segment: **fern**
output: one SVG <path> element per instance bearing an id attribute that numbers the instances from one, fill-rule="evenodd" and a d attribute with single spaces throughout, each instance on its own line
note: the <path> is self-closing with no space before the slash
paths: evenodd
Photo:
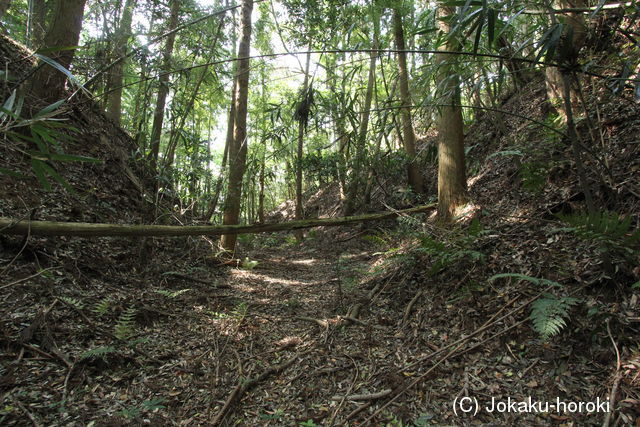
<path id="1" fill-rule="evenodd" d="M 541 338 L 545 340 L 558 334 L 563 327 L 566 326 L 566 321 L 569 317 L 569 309 L 578 303 L 578 299 L 570 297 L 558 297 L 552 294 L 545 293 L 543 298 L 537 300 L 532 304 L 532 308 L 530 318 L 533 323 L 534 330 L 540 334 Z"/>
<path id="2" fill-rule="evenodd" d="M 126 340 L 131 337 L 133 333 L 135 317 L 136 313 L 136 308 L 130 307 L 124 311 L 120 316 L 115 326 L 114 334 L 118 339 L 122 340 Z"/>
<path id="3" fill-rule="evenodd" d="M 562 220 L 571 226 L 560 230 L 573 232 L 580 237 L 586 240 L 593 240 L 605 243 L 612 243 L 621 246 L 632 246 L 640 241 L 640 230 L 632 231 L 632 221 L 631 216 L 621 218 L 618 213 L 604 211 L 591 214 L 558 215 Z"/>
<path id="4" fill-rule="evenodd" d="M 86 351 L 80 355 L 80 360 L 100 358 L 104 359 L 106 355 L 118 352 L 114 347 L 110 346 L 100 346 L 102 347 L 97 347 L 90 350 Z"/>
<path id="5" fill-rule="evenodd" d="M 59 296 L 58 299 L 69 305 L 74 307 L 79 310 L 83 309 L 84 305 L 80 300 L 70 297 L 63 296 Z"/>
<path id="6" fill-rule="evenodd" d="M 99 316 L 105 315 L 108 311 L 110 307 L 111 303 L 111 297 L 105 297 L 97 303 L 96 303 L 92 309 L 92 313 L 93 312 Z"/>
<path id="7" fill-rule="evenodd" d="M 175 291 L 171 291 L 162 289 L 158 290 L 153 291 L 155 292 L 166 297 L 173 299 L 180 295 L 187 292 L 191 290 L 192 289 L 183 289 Z"/>
<path id="8" fill-rule="evenodd" d="M 500 273 L 502 274 L 497 274 L 489 278 L 489 281 L 493 281 L 500 278 L 511 278 L 528 281 L 534 284 L 539 285 L 552 286 L 557 287 L 561 287 L 563 286 L 559 283 L 551 280 L 538 278 L 533 277 L 517 273 Z"/>

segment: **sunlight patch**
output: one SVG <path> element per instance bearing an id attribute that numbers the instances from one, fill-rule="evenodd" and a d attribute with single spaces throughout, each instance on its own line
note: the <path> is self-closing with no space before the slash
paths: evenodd
<path id="1" fill-rule="evenodd" d="M 317 263 L 317 260 L 313 258 L 309 259 L 307 259 L 297 260 L 291 261 L 291 263 L 296 264 L 309 265 L 313 265 Z"/>

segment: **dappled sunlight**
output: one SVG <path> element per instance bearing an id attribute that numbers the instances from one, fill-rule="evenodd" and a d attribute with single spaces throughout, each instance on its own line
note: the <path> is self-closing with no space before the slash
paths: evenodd
<path id="1" fill-rule="evenodd" d="M 311 259 L 294 260 L 290 262 L 294 264 L 305 265 L 315 265 L 317 264 L 317 260 L 313 258 L 309 258 Z"/>
<path id="2" fill-rule="evenodd" d="M 323 282 L 314 280 L 312 281 L 298 280 L 278 277 L 274 277 L 271 275 L 258 273 L 254 271 L 231 269 L 230 274 L 234 277 L 246 280 L 261 282 L 269 284 L 278 284 L 288 286 L 308 286 L 322 283 Z"/>

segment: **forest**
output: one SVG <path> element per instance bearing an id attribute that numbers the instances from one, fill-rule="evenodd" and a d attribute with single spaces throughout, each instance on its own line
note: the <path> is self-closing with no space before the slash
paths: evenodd
<path id="1" fill-rule="evenodd" d="M 595 0 L 0 0 L 0 425 L 423 426 L 479 425 L 532 426 L 640 426 L 640 3 Z"/>

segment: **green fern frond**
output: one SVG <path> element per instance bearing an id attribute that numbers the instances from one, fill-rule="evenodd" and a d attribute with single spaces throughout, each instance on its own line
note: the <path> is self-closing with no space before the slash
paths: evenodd
<path id="1" fill-rule="evenodd" d="M 133 333 L 134 325 L 135 321 L 136 309 L 131 307 L 124 311 L 120 316 L 115 326 L 114 334 L 118 339 L 123 340 L 130 338 Z"/>
<path id="2" fill-rule="evenodd" d="M 501 273 L 493 276 L 489 278 L 489 281 L 493 281 L 500 278 L 511 278 L 528 281 L 534 284 L 539 285 L 559 287 L 563 286 L 559 283 L 551 280 L 538 278 L 533 277 L 517 273 Z"/>
<path id="3" fill-rule="evenodd" d="M 108 311 L 110 307 L 111 303 L 111 297 L 105 297 L 97 303 L 96 303 L 92 309 L 93 310 L 91 311 L 100 316 L 105 315 Z"/>
<path id="4" fill-rule="evenodd" d="M 192 289 L 183 289 L 175 291 L 171 291 L 162 289 L 158 290 L 154 290 L 154 292 L 172 299 L 176 298 L 178 296 L 191 290 Z"/>
<path id="5" fill-rule="evenodd" d="M 372 243 L 381 247 L 385 247 L 389 245 L 389 242 L 379 236 L 375 235 L 365 235 L 360 238 L 363 240 Z"/>
<path id="6" fill-rule="evenodd" d="M 591 214 L 583 213 L 568 215 L 558 215 L 560 219 L 570 225 L 571 227 L 560 229 L 563 231 L 569 231 L 573 232 L 580 237 L 586 240 L 607 241 L 630 244 L 637 242 L 640 238 L 640 231 L 632 232 L 632 221 L 631 216 L 622 217 L 616 212 L 601 211 Z"/>
<path id="7" fill-rule="evenodd" d="M 78 309 L 83 309 L 84 305 L 80 300 L 70 297 L 63 296 L 59 296 L 58 299 L 66 303 L 67 304 L 72 306 Z"/>
<path id="8" fill-rule="evenodd" d="M 80 360 L 100 358 L 104 359 L 106 355 L 111 354 L 117 352 L 115 348 L 111 346 L 100 346 L 102 347 L 97 347 L 84 352 L 80 356 Z"/>
<path id="9" fill-rule="evenodd" d="M 530 318 L 533 323 L 534 330 L 540 334 L 541 338 L 545 340 L 558 334 L 563 327 L 566 326 L 566 321 L 569 317 L 569 312 L 570 308 L 578 303 L 578 299 L 570 297 L 559 297 L 551 294 L 545 293 L 543 298 L 536 300 L 532 305 Z"/>

